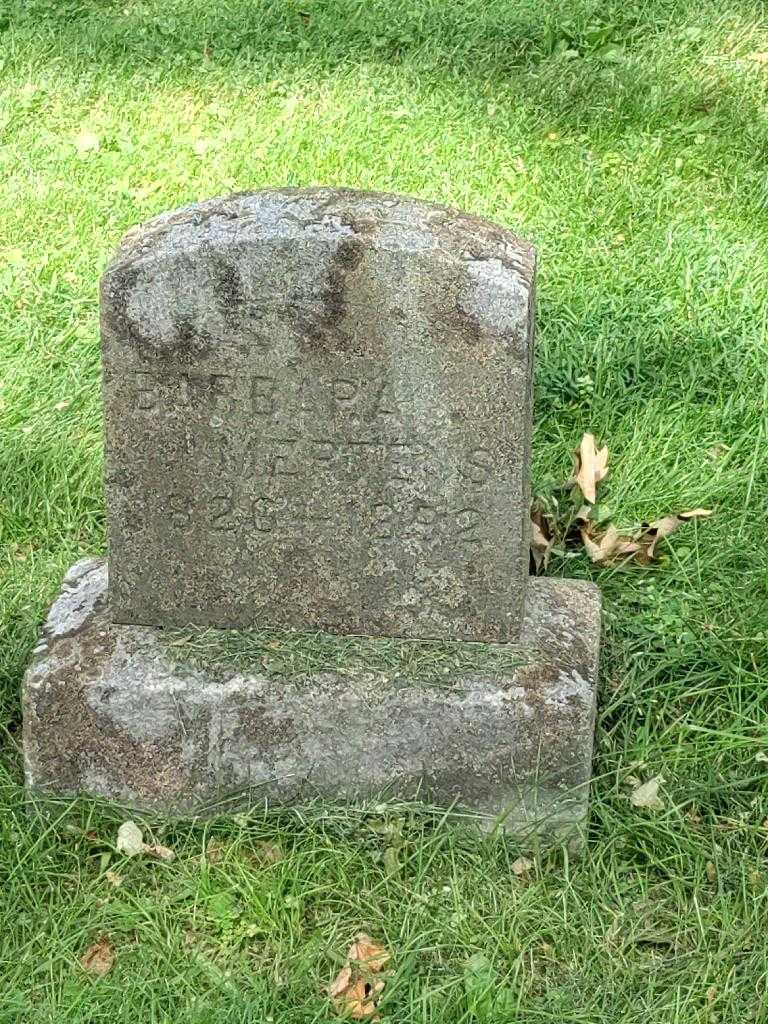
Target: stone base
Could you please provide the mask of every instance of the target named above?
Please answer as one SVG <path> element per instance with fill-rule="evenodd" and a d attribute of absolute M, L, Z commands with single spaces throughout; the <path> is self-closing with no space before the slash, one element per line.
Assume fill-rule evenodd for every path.
<path fill-rule="evenodd" d="M 470 812 L 487 828 L 497 823 L 516 836 L 560 838 L 586 821 L 592 750 L 600 622 L 600 594 L 591 583 L 531 578 L 519 664 L 501 674 L 476 671 L 446 677 L 440 687 L 396 673 L 328 670 L 278 679 L 258 671 L 242 673 L 213 658 L 209 664 L 180 664 L 163 629 L 112 624 L 106 604 L 107 567 L 103 562 L 88 559 L 71 568 L 49 616 L 23 685 L 26 782 L 33 797 L 67 797 L 84 794 L 116 801 L 135 810 L 173 815 L 209 815 L 259 802 L 289 803 L 318 796 L 327 799 L 416 798 Z"/>

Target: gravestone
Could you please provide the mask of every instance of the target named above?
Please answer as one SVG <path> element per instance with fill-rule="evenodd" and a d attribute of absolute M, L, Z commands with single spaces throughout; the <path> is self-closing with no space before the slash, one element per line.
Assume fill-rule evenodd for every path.
<path fill-rule="evenodd" d="M 173 625 L 316 627 L 334 632 L 507 641 L 519 635 L 528 565 L 528 439 L 534 258 L 532 248 L 498 227 L 461 214 L 390 196 L 336 192 L 273 191 L 211 204 L 162 219 L 124 245 L 102 280 L 102 315 L 110 535 L 110 599 L 117 622 Z"/>
<path fill-rule="evenodd" d="M 599 594 L 592 584 L 527 577 L 534 250 L 501 227 L 452 210 L 401 197 L 344 190 L 270 190 L 211 201 L 163 216 L 128 234 L 101 281 L 110 565 L 90 559 L 72 568 L 51 611 L 24 684 L 25 756 L 29 792 L 46 797 L 87 793 L 166 813 L 208 813 L 250 799 L 413 797 L 459 806 L 517 833 L 560 835 L 584 821 L 590 775 L 600 614 Z M 293 673 L 273 671 L 268 652 L 289 643 L 293 630 L 320 630 L 327 663 L 299 656 Z M 224 654 L 241 643 L 246 653 L 266 630 L 271 638 L 254 663 Z M 349 634 L 371 637 L 357 662 L 344 655 Z M 420 676 L 418 664 L 441 664 L 438 687 Z"/>

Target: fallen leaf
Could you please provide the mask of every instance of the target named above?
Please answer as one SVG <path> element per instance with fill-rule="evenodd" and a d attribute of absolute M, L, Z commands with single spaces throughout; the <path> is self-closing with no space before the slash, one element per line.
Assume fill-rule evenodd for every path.
<path fill-rule="evenodd" d="M 105 976 L 113 967 L 115 960 L 115 952 L 113 947 L 106 937 L 102 937 L 90 947 L 80 959 L 81 966 L 88 973 L 100 977 Z"/>
<path fill-rule="evenodd" d="M 375 943 L 364 933 L 360 933 L 348 951 L 348 960 L 364 964 L 372 971 L 379 972 L 391 957 L 390 953 L 381 945 Z"/>
<path fill-rule="evenodd" d="M 146 844 L 143 840 L 143 834 L 140 828 L 132 821 L 122 823 L 118 831 L 116 845 L 117 851 L 129 857 L 133 857 L 142 854 L 155 857 L 164 861 L 172 861 L 175 857 L 175 853 L 167 847 L 157 844 Z"/>
<path fill-rule="evenodd" d="M 585 548 L 592 561 L 599 564 L 608 564 L 620 559 L 634 558 L 639 564 L 648 564 L 657 558 L 656 547 L 661 540 L 669 537 L 681 526 L 695 518 L 706 517 L 712 514 L 711 510 L 703 509 L 695 509 L 690 511 L 664 517 L 642 526 L 628 535 L 620 533 L 611 523 L 603 533 L 597 532 L 595 523 L 591 522 L 580 528 L 580 535 Z M 583 507 L 576 518 L 584 522 Z"/>
<path fill-rule="evenodd" d="M 579 487 L 586 501 L 592 504 L 596 502 L 597 485 L 607 476 L 609 455 L 607 445 L 600 449 L 596 448 L 594 435 L 590 433 L 584 433 L 577 456 L 577 469 L 575 475 L 575 481 Z"/>
<path fill-rule="evenodd" d="M 546 569 L 554 543 L 554 539 L 546 519 L 540 510 L 534 509 L 531 514 L 531 554 L 537 574 L 541 569 Z"/>
<path fill-rule="evenodd" d="M 350 1016 L 354 1019 L 361 1019 L 369 1017 L 377 1021 L 375 999 L 384 988 L 384 981 L 379 979 L 369 982 L 359 976 L 335 996 L 336 1005 L 339 1012 Z"/>
<path fill-rule="evenodd" d="M 346 991 L 349 987 L 352 976 L 352 967 L 347 964 L 339 973 L 334 981 L 329 988 L 329 992 L 332 997 L 336 997 Z"/>
<path fill-rule="evenodd" d="M 643 533 L 644 540 L 650 539 L 650 543 L 645 548 L 648 558 L 653 559 L 656 545 L 660 540 L 670 537 L 683 523 L 695 518 L 711 516 L 712 512 L 706 509 L 696 509 L 691 511 L 680 513 L 676 515 L 669 515 L 650 523 Z"/>
<path fill-rule="evenodd" d="M 107 880 L 112 886 L 117 888 L 121 886 L 123 882 L 123 877 L 116 872 L 111 870 L 105 871 L 105 876 Z"/>
<path fill-rule="evenodd" d="M 585 548 L 593 562 L 598 563 L 610 561 L 618 557 L 622 558 L 634 556 L 640 549 L 640 545 L 632 538 L 620 534 L 616 527 L 611 524 L 599 540 L 593 540 L 587 528 L 582 528 L 580 532 Z"/>
<path fill-rule="evenodd" d="M 376 1008 L 377 998 L 386 984 L 382 978 L 373 978 L 391 958 L 391 954 L 381 945 L 376 943 L 365 933 L 360 933 L 350 947 L 347 956 L 347 963 L 341 970 L 329 988 L 329 992 L 338 1013 L 349 1015 L 354 1019 L 371 1018 L 377 1021 Z"/>
<path fill-rule="evenodd" d="M 512 863 L 511 868 L 514 874 L 519 877 L 527 875 L 534 866 L 534 862 L 525 857 L 521 856 Z"/>
<path fill-rule="evenodd" d="M 652 541 L 647 553 L 652 554 L 656 543 L 661 539 L 669 537 L 681 524 L 682 520 L 677 515 L 669 515 L 651 522 L 645 527 L 643 532 L 646 537 L 651 537 Z"/>
<path fill-rule="evenodd" d="M 137 856 L 142 853 L 144 849 L 143 834 L 141 830 L 133 821 L 126 821 L 120 827 L 118 831 L 116 845 L 117 851 L 122 853 L 129 857 Z"/>
<path fill-rule="evenodd" d="M 168 862 L 173 861 L 176 855 L 174 851 L 167 847 L 159 844 L 143 844 L 142 852 L 147 855 L 152 856 L 163 861 Z"/>
<path fill-rule="evenodd" d="M 717 880 L 717 872 L 715 864 L 711 861 L 707 861 L 705 866 L 705 870 L 707 878 L 710 883 L 715 883 Z"/>
<path fill-rule="evenodd" d="M 664 781 L 664 777 L 660 775 L 650 779 L 636 787 L 630 795 L 630 802 L 634 807 L 657 811 L 664 809 L 664 803 L 658 792 L 660 786 Z"/>

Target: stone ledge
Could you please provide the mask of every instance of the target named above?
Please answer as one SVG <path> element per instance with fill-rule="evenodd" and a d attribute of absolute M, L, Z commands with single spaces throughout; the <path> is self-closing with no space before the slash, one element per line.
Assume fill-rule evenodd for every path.
<path fill-rule="evenodd" d="M 209 815 L 255 802 L 291 803 L 318 796 L 326 799 L 419 798 L 475 813 L 487 828 L 498 821 L 513 835 L 559 837 L 584 823 L 587 811 L 593 737 L 600 622 L 600 597 L 596 586 L 578 581 L 530 579 L 519 666 L 501 674 L 465 671 L 436 687 L 395 673 L 328 670 L 279 679 L 222 665 L 181 665 L 173 658 L 163 629 L 112 624 L 106 607 L 107 567 L 93 558 L 72 567 L 50 612 L 23 687 L 25 771 L 29 792 L 40 797 L 87 795 L 115 801 L 136 810 L 171 815 Z"/>

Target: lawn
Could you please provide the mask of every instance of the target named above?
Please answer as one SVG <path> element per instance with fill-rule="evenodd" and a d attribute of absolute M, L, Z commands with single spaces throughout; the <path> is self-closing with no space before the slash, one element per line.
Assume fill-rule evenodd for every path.
<path fill-rule="evenodd" d="M 132 0 L 0 0 L 0 725 L 0 1022 L 283 1023 L 331 1020 L 327 989 L 357 931 L 366 930 L 393 953 L 380 1014 L 393 1022 L 718 1024 L 768 1020 L 768 349 L 768 21 L 765 4 L 741 0 Z M 704 505 L 715 514 L 679 529 L 653 567 L 596 568 L 576 549 L 551 561 L 549 574 L 594 578 L 604 594 L 605 616 L 593 807 L 586 855 L 576 862 L 562 849 L 541 853 L 522 875 L 513 843 L 449 825 L 435 812 L 397 805 L 241 816 L 207 825 L 158 826 L 151 835 L 176 851 L 174 862 L 124 857 L 113 849 L 120 815 L 93 806 L 43 824 L 25 814 L 21 781 L 19 686 L 40 622 L 66 568 L 81 555 L 104 552 L 97 281 L 125 229 L 166 209 L 233 190 L 315 183 L 406 192 L 494 218 L 536 243 L 540 255 L 534 479 L 537 489 L 570 474 L 572 450 L 587 429 L 611 450 L 611 471 L 602 496 L 621 526 Z M 79 958 L 101 937 L 114 949 L 115 964 L 104 978 L 85 972 Z M 634 782 L 661 775 L 663 809 L 637 809 L 628 798 Z"/>

